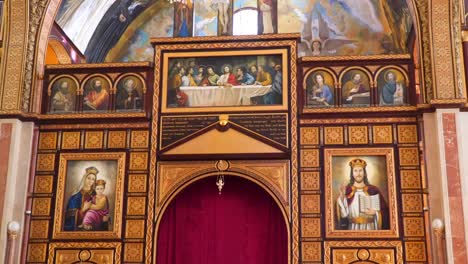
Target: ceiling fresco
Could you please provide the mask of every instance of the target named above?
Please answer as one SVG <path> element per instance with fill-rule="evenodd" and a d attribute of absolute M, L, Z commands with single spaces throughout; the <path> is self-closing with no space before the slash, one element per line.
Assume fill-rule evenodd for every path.
<path fill-rule="evenodd" d="M 153 61 L 153 51 L 149 41 L 151 37 L 194 36 L 205 36 L 251 33 L 252 29 L 242 30 L 246 25 L 252 27 L 251 21 L 257 21 L 257 33 L 301 33 L 302 39 L 298 49 L 298 56 L 335 56 L 358 55 L 401 54 L 408 52 L 408 42 L 412 29 L 412 19 L 406 0 L 362 0 L 358 1 L 348 0 L 199 0 L 188 0 L 63 0 L 55 21 L 64 31 L 86 57 L 88 62 Z"/>

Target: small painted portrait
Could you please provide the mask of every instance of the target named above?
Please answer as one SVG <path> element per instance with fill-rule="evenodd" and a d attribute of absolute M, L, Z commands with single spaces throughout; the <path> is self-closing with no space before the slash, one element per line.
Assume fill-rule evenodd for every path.
<path fill-rule="evenodd" d="M 109 93 L 110 85 L 108 81 L 104 78 L 100 76 L 96 76 L 86 81 L 84 88 L 83 107 L 83 111 L 103 111 L 108 110 L 109 106 L 110 97 Z"/>
<path fill-rule="evenodd" d="M 122 207 L 123 170 L 125 157 L 124 153 L 69 153 L 61 155 L 58 184 L 60 187 L 57 193 L 56 216 L 56 221 L 54 229 L 54 237 L 79 238 L 101 238 L 106 236 L 113 237 L 117 237 L 120 233 L 121 221 L 120 219 Z"/>
<path fill-rule="evenodd" d="M 395 236 L 398 232 L 397 223 L 394 167 L 393 148 L 369 149 L 325 149 L 326 169 L 325 177 L 327 210 L 327 234 L 337 237 L 344 237 L 355 234 L 361 236 L 375 237 L 379 235 L 386 236 Z"/>
<path fill-rule="evenodd" d="M 388 69 L 381 72 L 377 79 L 377 83 L 379 94 L 379 105 L 402 105 L 407 104 L 407 92 L 406 79 L 404 75 L 400 71 L 396 69 Z"/>
<path fill-rule="evenodd" d="M 321 70 L 316 70 L 318 71 L 313 71 L 306 75 L 304 86 L 306 91 L 306 108 L 312 107 L 329 106 L 333 106 L 334 102 L 334 88 L 335 84 L 332 75 L 328 72 Z"/>
<path fill-rule="evenodd" d="M 117 111 L 138 111 L 143 109 L 144 97 L 143 92 L 143 88 L 144 84 L 142 82 L 138 77 L 131 75 L 132 76 L 127 76 L 123 78 L 118 82 L 117 87 L 117 92 L 115 105 Z"/>
<path fill-rule="evenodd" d="M 342 101 L 343 105 L 370 105 L 370 81 L 368 75 L 364 71 L 360 70 L 350 70 L 344 74 L 341 81 L 342 85 Z"/>
<path fill-rule="evenodd" d="M 52 94 L 50 104 L 50 113 L 59 113 L 74 112 L 76 104 L 77 84 L 72 78 L 68 77 L 63 77 L 56 80 L 52 85 Z"/>
<path fill-rule="evenodd" d="M 115 161 L 95 161 L 96 166 L 89 166 L 78 171 L 73 169 L 80 166 L 79 162 L 70 162 L 69 171 L 77 171 L 72 175 L 68 175 L 67 179 L 66 192 L 72 195 L 66 195 L 66 212 L 63 231 L 103 231 L 112 230 L 112 225 L 109 224 L 111 220 L 110 205 L 114 205 L 114 199 L 109 199 L 114 197 L 116 174 L 117 169 Z"/>
<path fill-rule="evenodd" d="M 335 193 L 338 193 L 336 200 L 337 211 L 336 220 L 337 222 L 336 229 L 347 230 L 380 230 L 389 228 L 388 207 L 386 200 L 388 200 L 386 181 L 385 157 L 373 157 L 367 156 L 365 157 L 347 157 L 345 162 L 342 157 L 336 157 L 334 163 L 336 164 L 337 176 L 334 180 L 334 185 L 340 184 Z M 337 167 L 341 166 L 342 171 Z"/>

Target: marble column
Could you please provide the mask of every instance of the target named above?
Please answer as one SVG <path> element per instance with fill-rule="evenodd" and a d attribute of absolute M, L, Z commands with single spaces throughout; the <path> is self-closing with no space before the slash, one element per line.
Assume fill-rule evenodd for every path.
<path fill-rule="evenodd" d="M 0 137 L 0 172 L 0 215 L 1 213 L 0 245 L 7 245 L 8 233 L 7 226 L 10 221 L 17 221 L 21 229 L 24 225 L 26 200 L 27 200 L 27 192 L 30 170 L 30 165 L 32 154 L 32 147 L 34 128 L 33 122 L 24 122 L 14 119 L 0 119 L 0 129 L 3 133 Z M 23 235 L 20 231 L 15 238 L 13 246 L 15 249 L 15 254 L 9 257 L 9 263 L 20 263 L 21 242 Z M 0 260 L 5 260 L 6 254 L 6 246 L 0 247 Z"/>

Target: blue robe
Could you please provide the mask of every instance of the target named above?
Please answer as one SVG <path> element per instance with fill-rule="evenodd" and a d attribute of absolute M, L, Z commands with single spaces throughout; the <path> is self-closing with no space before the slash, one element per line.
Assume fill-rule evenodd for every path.
<path fill-rule="evenodd" d="M 93 191 L 84 197 L 83 196 L 82 192 L 81 191 L 74 194 L 69 198 L 66 209 L 65 216 L 65 220 L 63 230 L 66 231 L 76 231 L 78 225 L 81 225 L 80 217 L 81 213 L 81 209 L 84 201 L 87 201 L 91 199 L 92 195 L 95 195 L 95 192 Z"/>

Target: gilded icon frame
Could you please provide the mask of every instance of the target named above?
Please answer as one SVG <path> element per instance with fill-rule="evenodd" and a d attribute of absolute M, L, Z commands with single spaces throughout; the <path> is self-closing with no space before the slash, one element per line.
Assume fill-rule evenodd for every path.
<path fill-rule="evenodd" d="M 370 238 L 395 238 L 399 236 L 397 199 L 396 190 L 395 165 L 394 152 L 393 148 L 332 148 L 324 150 L 325 170 L 325 199 L 326 221 L 325 230 L 327 238 L 347 238 L 351 237 Z M 343 172 L 341 178 L 349 179 L 351 176 L 349 161 L 357 158 L 367 160 L 367 164 L 369 173 L 369 184 L 378 188 L 378 192 L 384 199 L 388 207 L 388 216 L 387 223 L 388 227 L 384 229 L 372 230 L 348 230 L 336 226 L 340 225 L 339 218 L 340 210 L 338 204 L 337 180 L 338 176 L 332 173 Z M 383 217 L 381 214 L 381 222 Z"/>
<path fill-rule="evenodd" d="M 260 42 L 253 45 L 240 43 L 236 47 L 220 49 L 215 46 L 203 48 L 199 47 L 194 50 L 186 51 L 194 45 L 190 44 L 165 45 L 164 49 L 160 57 L 156 55 L 155 64 L 155 89 L 160 86 L 161 98 L 161 109 L 162 113 L 178 113 L 201 112 L 215 112 L 270 111 L 287 110 L 289 102 L 289 93 L 290 79 L 289 74 L 291 67 L 290 63 L 292 55 L 290 47 L 285 47 L 283 43 L 275 44 L 275 42 L 265 43 Z M 239 60 L 243 58 L 255 57 L 259 58 L 263 56 L 265 61 L 271 59 L 275 56 L 274 60 L 281 60 L 276 64 L 281 66 L 282 81 L 281 85 L 282 91 L 280 104 L 267 105 L 269 104 L 239 105 L 213 106 L 209 105 L 203 106 L 181 106 L 175 107 L 169 105 L 170 101 L 169 89 L 171 80 L 170 76 L 170 72 L 172 68 L 170 64 L 177 60 L 204 59 L 215 59 L 230 58 L 234 57 Z M 225 65 L 230 64 L 232 68 L 231 74 L 240 66 L 226 60 Z M 226 89 L 234 89 L 220 85 L 215 86 L 210 86 Z M 203 65 L 207 68 L 210 65 Z M 162 47 L 155 46 L 157 49 Z M 219 74 L 219 68 L 216 73 Z M 250 66 L 250 64 L 245 65 Z"/>
<path fill-rule="evenodd" d="M 55 239 L 117 239 L 121 237 L 124 187 L 125 167 L 126 153 L 122 152 L 105 152 L 101 153 L 61 153 L 58 170 L 57 195 L 55 206 L 53 237 Z M 116 170 L 111 172 L 109 177 L 115 176 L 115 180 L 111 185 L 108 180 L 108 186 L 113 186 L 114 193 L 112 194 L 113 214 L 110 213 L 112 230 L 105 231 L 89 230 L 80 230 L 64 231 L 67 203 L 66 196 L 72 196 L 69 191 L 71 188 L 67 185 L 70 181 L 68 176 L 72 161 L 75 167 L 80 169 L 88 166 L 94 162 L 98 164 L 111 164 L 106 168 L 111 168 Z M 97 174 L 95 180 L 96 182 L 105 172 L 100 175 Z M 81 174 L 76 177 L 85 178 Z M 110 203 L 108 198 L 108 208 Z"/>

